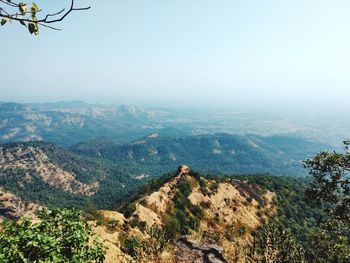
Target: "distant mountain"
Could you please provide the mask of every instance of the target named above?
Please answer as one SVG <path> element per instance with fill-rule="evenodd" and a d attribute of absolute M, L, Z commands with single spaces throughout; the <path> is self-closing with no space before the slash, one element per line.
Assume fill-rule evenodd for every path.
<path fill-rule="evenodd" d="M 124 144 L 151 133 L 159 133 L 164 136 L 175 137 L 191 135 L 222 133 L 238 134 L 242 135 L 251 134 L 257 134 L 263 136 L 271 136 L 276 135 L 301 137 L 324 142 L 333 146 L 333 148 L 341 147 L 341 141 L 347 138 L 349 131 L 349 119 L 345 115 L 338 116 L 328 115 L 324 116 L 311 115 L 307 112 L 298 115 L 292 114 L 283 114 L 276 112 L 262 112 L 248 111 L 240 112 L 234 108 L 226 110 L 196 109 L 175 108 L 170 104 L 168 109 L 162 108 L 143 108 L 130 105 L 123 105 L 117 106 L 113 105 L 91 104 L 79 101 L 72 102 L 42 103 L 25 104 L 0 102 L 0 143 L 28 141 L 49 141 L 64 147 L 69 147 L 75 144 L 85 142 L 103 137 Z"/>
<path fill-rule="evenodd" d="M 273 136 L 265 137 L 254 135 L 240 136 L 242 135 L 220 134 L 174 137 L 161 136 L 157 133 L 153 133 L 140 139 L 127 144 L 116 145 L 112 143 L 96 143 L 96 141 L 81 144 L 71 147 L 71 150 L 79 154 L 106 159 L 122 165 L 128 163 L 132 163 L 141 168 L 145 174 L 159 175 L 165 171 L 175 170 L 179 163 L 188 163 L 197 170 L 207 173 L 226 174 L 269 173 L 279 175 L 298 175 L 305 174 L 301 161 L 311 156 L 317 152 L 329 148 L 326 145 L 300 138 L 284 136 Z"/>
<path fill-rule="evenodd" d="M 181 134 L 177 128 L 173 128 L 162 124 L 162 119 L 171 114 L 163 110 L 145 109 L 129 105 L 115 106 L 93 105 L 78 101 L 76 102 L 67 102 L 36 104 L 0 103 L 0 143 L 27 141 L 47 141 L 54 142 L 63 146 L 70 146 L 74 144 L 98 138 L 104 136 L 118 141 L 125 142 L 138 138 L 152 132 L 164 130 L 171 134 L 177 135 Z"/>

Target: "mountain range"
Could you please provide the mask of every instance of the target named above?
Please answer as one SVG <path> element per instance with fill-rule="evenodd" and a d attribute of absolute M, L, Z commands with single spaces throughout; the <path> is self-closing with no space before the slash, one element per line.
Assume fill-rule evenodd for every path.
<path fill-rule="evenodd" d="M 142 109 L 138 107 L 126 105 L 116 106 L 93 105 L 82 102 L 63 102 L 61 103 L 37 104 L 0 103 L 0 143 L 30 141 L 47 141 L 56 143 L 63 146 L 70 146 L 77 143 L 87 141 L 98 137 L 105 136 L 117 141 L 126 142 L 137 138 L 158 130 L 164 130 L 164 132 L 179 134 L 179 131 L 175 128 L 167 127 L 161 123 L 164 117 L 171 114 L 165 111 L 148 109 Z"/>
<path fill-rule="evenodd" d="M 68 150 L 52 143 L 40 142 L 33 142 L 11 143 L 0 145 L 0 185 L 4 190 L 16 195 L 26 202 L 31 202 L 44 206 L 71 206 L 81 208 L 91 206 L 99 208 L 110 208 L 114 207 L 136 191 L 138 187 L 150 180 L 177 169 L 179 163 L 187 163 L 196 170 L 204 174 L 226 175 L 241 174 L 268 173 L 276 175 L 302 176 L 306 173 L 301 162 L 312 155 L 320 149 L 324 149 L 324 145 L 298 138 L 274 136 L 270 137 L 264 137 L 253 135 L 242 136 L 238 135 L 223 134 L 171 137 L 161 135 L 157 133 L 153 133 L 147 136 L 125 144 L 121 144 L 105 139 L 101 139 L 75 145 Z"/>

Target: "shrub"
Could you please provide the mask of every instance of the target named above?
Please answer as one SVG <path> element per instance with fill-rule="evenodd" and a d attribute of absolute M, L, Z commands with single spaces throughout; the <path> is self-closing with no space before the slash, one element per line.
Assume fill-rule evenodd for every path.
<path fill-rule="evenodd" d="M 165 229 L 166 235 L 168 239 L 174 239 L 178 236 L 179 232 L 180 234 L 181 226 L 178 219 L 172 216 L 168 215 L 169 216 L 166 216 L 164 220 L 165 224 Z"/>
<path fill-rule="evenodd" d="M 190 192 L 191 194 L 192 188 L 191 184 L 187 181 L 183 179 L 179 182 L 178 186 L 180 193 L 184 195 L 185 197 L 189 196 Z"/>
<path fill-rule="evenodd" d="M 136 205 L 134 204 L 135 203 L 128 205 L 124 211 L 124 213 L 123 213 L 125 217 L 126 218 L 130 218 L 136 209 Z"/>
<path fill-rule="evenodd" d="M 244 226 L 241 226 L 238 230 L 238 236 L 241 236 L 245 234 L 246 232 L 246 230 Z"/>
<path fill-rule="evenodd" d="M 133 219 L 129 221 L 130 227 L 134 228 L 137 227 L 141 230 L 140 231 L 144 232 L 146 229 L 146 222 L 137 220 L 138 219 Z"/>
<path fill-rule="evenodd" d="M 191 206 L 189 208 L 192 214 L 197 217 L 201 218 L 203 215 L 203 211 L 201 206 L 199 205 L 192 205 L 191 203 Z"/>
<path fill-rule="evenodd" d="M 128 237 L 127 235 L 123 234 L 121 234 L 120 237 L 121 246 L 121 250 L 125 253 L 133 257 L 136 257 L 138 250 L 139 249 L 141 248 L 143 244 L 142 243 L 138 238 L 134 236 Z"/>
<path fill-rule="evenodd" d="M 91 227 L 87 222 L 81 220 L 82 212 L 66 209 L 60 209 L 48 210 L 46 209 L 39 212 L 39 218 L 41 221 L 37 223 L 33 223 L 30 219 L 24 218 L 20 222 L 6 221 L 3 224 L 3 229 L 0 235 L 0 262 L 5 263 L 16 262 L 20 263 L 29 262 L 103 262 L 105 253 L 102 244 L 95 240 L 93 246 L 89 245 L 89 241 L 92 236 Z"/>
<path fill-rule="evenodd" d="M 114 219 L 112 219 L 108 221 L 108 227 L 110 228 L 114 228 L 118 225 L 119 221 Z"/>
<path fill-rule="evenodd" d="M 207 209 L 209 209 L 211 206 L 211 202 L 210 201 L 204 202 L 206 201 L 202 201 L 200 204 L 201 207 Z"/>

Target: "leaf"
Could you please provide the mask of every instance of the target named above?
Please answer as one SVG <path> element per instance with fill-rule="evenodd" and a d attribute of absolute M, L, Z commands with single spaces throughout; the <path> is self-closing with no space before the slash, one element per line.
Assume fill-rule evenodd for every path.
<path fill-rule="evenodd" d="M 0 25 L 1 23 L 1 26 L 5 25 L 7 21 L 6 19 L 2 19 Z"/>
<path fill-rule="evenodd" d="M 26 14 L 27 6 L 25 3 L 21 2 L 20 2 L 18 6 L 19 8 L 20 13 L 23 15 L 25 15 Z"/>
<path fill-rule="evenodd" d="M 20 20 L 19 22 L 21 22 L 19 23 L 26 27 L 26 25 L 24 21 Z"/>
<path fill-rule="evenodd" d="M 38 6 L 36 6 L 38 5 L 33 2 L 32 5 L 32 9 L 36 11 L 37 12 L 40 10 Z"/>
<path fill-rule="evenodd" d="M 38 35 L 39 33 L 39 28 L 37 24 L 38 23 L 29 23 L 28 25 L 28 29 L 30 33 L 31 34 Z"/>
<path fill-rule="evenodd" d="M 35 18 L 36 14 L 39 10 L 39 7 L 34 3 L 33 3 L 30 9 L 32 18 Z"/>
<path fill-rule="evenodd" d="M 31 35 L 32 34 L 35 32 L 35 24 L 33 23 L 29 23 L 28 25 L 28 29 Z"/>

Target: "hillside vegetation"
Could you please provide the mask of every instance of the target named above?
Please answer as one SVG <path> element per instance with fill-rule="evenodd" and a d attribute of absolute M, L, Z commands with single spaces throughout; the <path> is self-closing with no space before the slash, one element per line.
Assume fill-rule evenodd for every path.
<path fill-rule="evenodd" d="M 133 163 L 142 169 L 145 174 L 154 174 L 159 176 L 166 171 L 175 170 L 179 163 L 186 163 L 204 173 L 223 174 L 240 174 L 269 173 L 277 175 L 301 175 L 307 172 L 302 166 L 301 161 L 313 155 L 320 149 L 327 147 L 319 143 L 309 141 L 304 139 L 285 136 L 275 136 L 265 137 L 254 135 L 248 135 L 244 136 L 227 134 L 220 134 L 191 136 L 171 137 L 156 133 L 147 136 L 127 144 L 118 145 L 108 144 L 104 141 L 95 140 L 89 143 L 81 143 L 72 147 L 71 150 L 79 154 L 85 155 L 101 159 L 107 159 L 122 165 Z"/>
<path fill-rule="evenodd" d="M 298 195 L 302 193 L 307 181 L 295 179 L 289 181 L 279 177 L 265 176 L 240 177 L 236 176 L 222 177 L 209 177 L 190 171 L 188 167 L 182 166 L 176 174 L 167 174 L 158 179 L 152 181 L 142 187 L 137 194 L 120 207 L 119 212 L 103 210 L 96 214 L 95 230 L 105 241 L 108 248 L 105 262 L 112 262 L 116 260 L 120 262 L 193 262 L 203 262 L 208 253 L 213 253 L 215 258 L 222 261 L 207 261 L 211 262 L 258 262 L 253 260 L 249 251 L 251 242 L 262 233 L 273 233 L 270 231 L 281 231 L 281 237 L 286 234 L 294 245 L 289 248 L 302 257 L 302 244 L 306 244 L 307 234 L 316 229 L 316 219 L 322 212 L 306 204 Z M 289 212 L 299 210 L 301 207 L 307 211 L 293 214 Z M 280 226 L 286 229 L 292 228 L 288 235 L 284 230 L 278 230 Z M 278 225 L 271 229 L 265 227 L 274 222 Z M 292 255 L 282 255 L 288 257 Z"/>
<path fill-rule="evenodd" d="M 138 172 L 140 171 L 130 165 L 121 167 L 110 162 L 82 156 L 73 153 L 65 150 L 55 145 L 41 142 L 34 142 L 32 143 L 13 143 L 0 146 L 0 184 L 4 189 L 17 195 L 25 202 L 33 202 L 45 206 L 52 206 L 85 208 L 90 205 L 91 206 L 102 207 L 107 208 L 120 201 L 125 199 L 134 189 L 142 183 L 141 179 L 135 179 L 131 171 Z"/>
<path fill-rule="evenodd" d="M 303 198 L 305 189 L 309 183 L 307 179 L 278 177 L 266 175 L 236 176 L 205 176 L 192 171 L 186 166 L 181 166 L 176 173 L 170 173 L 150 181 L 142 186 L 137 193 L 120 205 L 118 211 L 87 209 L 84 214 L 84 218 L 91 226 L 96 240 L 103 241 L 99 251 L 105 251 L 104 262 L 133 262 L 144 263 L 181 262 L 185 263 L 196 262 L 258 262 L 262 263 L 273 262 L 323 262 L 318 260 L 323 257 L 315 256 L 319 248 L 315 238 L 315 233 L 322 233 L 322 237 L 328 237 L 316 221 L 321 218 L 327 218 L 322 210 L 308 204 Z M 343 253 L 332 257 L 340 259 L 344 263 L 344 248 L 337 249 Z M 322 246 L 330 244 L 328 239 L 321 241 Z M 10 225 L 5 224 L 5 231 L 9 231 Z M 17 229 L 16 223 L 12 227 Z"/>
<path fill-rule="evenodd" d="M 92 207 L 109 209 L 124 200 L 146 181 L 159 176 L 168 171 L 175 171 L 179 162 L 186 162 L 202 173 L 209 173 L 218 175 L 229 174 L 252 174 L 259 171 L 280 175 L 289 174 L 296 175 L 304 173 L 300 160 L 307 157 L 319 144 L 308 142 L 301 139 L 282 137 L 243 136 L 224 134 L 180 137 L 172 138 L 155 133 L 128 144 L 111 143 L 106 139 L 95 140 L 88 143 L 79 144 L 68 150 L 62 148 L 52 143 L 38 142 L 14 143 L 0 145 L 0 186 L 9 192 L 16 195 L 25 202 L 30 202 L 45 206 L 69 206 L 80 208 Z"/>

